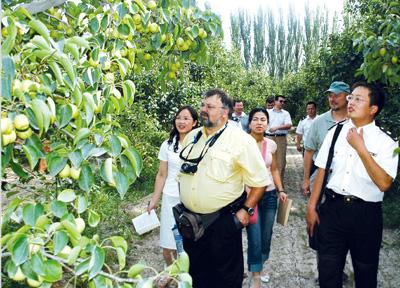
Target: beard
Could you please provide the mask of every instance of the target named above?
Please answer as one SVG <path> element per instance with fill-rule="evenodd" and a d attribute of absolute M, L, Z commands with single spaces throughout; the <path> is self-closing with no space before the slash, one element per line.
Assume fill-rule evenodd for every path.
<path fill-rule="evenodd" d="M 200 121 L 203 126 L 207 128 L 212 128 L 218 126 L 218 125 L 220 122 L 220 120 L 217 120 L 217 122 L 213 122 L 209 119 L 209 115 L 205 112 L 201 112 L 200 115 Z"/>

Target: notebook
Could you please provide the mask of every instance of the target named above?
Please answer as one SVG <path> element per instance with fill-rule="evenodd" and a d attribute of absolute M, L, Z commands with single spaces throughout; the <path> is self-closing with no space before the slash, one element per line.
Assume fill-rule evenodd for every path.
<path fill-rule="evenodd" d="M 156 215 L 154 208 L 150 213 L 146 212 L 132 219 L 133 224 L 137 233 L 141 235 L 161 225 L 160 224 L 157 214 Z"/>
<path fill-rule="evenodd" d="M 292 201 L 291 199 L 287 199 L 286 203 L 281 200 L 279 200 L 279 204 L 277 216 L 277 223 L 278 223 L 284 226 L 287 224 L 291 207 L 292 205 Z"/>

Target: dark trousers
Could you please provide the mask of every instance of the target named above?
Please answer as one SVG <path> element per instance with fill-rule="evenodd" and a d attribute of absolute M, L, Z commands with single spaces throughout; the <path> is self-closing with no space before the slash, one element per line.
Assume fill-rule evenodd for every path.
<path fill-rule="evenodd" d="M 237 227 L 234 220 L 234 214 L 227 212 L 221 215 L 211 226 L 207 228 L 202 238 L 195 242 L 190 240 L 184 239 L 184 250 L 188 253 L 190 261 L 190 267 L 189 272 L 193 279 L 193 288 L 241 288 L 242 286 L 244 267 L 243 261 L 242 240 L 242 229 Z"/>
<path fill-rule="evenodd" d="M 318 267 L 320 287 L 327 288 L 337 288 L 342 287 L 342 275 L 347 253 L 350 251 L 354 271 L 355 283 L 355 288 L 368 288 L 377 287 L 377 278 L 379 259 L 379 252 L 382 239 L 382 216 L 381 203 L 366 202 L 361 200 L 351 201 L 347 204 L 342 197 L 333 199 L 328 196 L 326 200 L 320 207 L 320 224 L 318 232 L 319 244 L 319 248 L 318 252 L 319 260 Z"/>

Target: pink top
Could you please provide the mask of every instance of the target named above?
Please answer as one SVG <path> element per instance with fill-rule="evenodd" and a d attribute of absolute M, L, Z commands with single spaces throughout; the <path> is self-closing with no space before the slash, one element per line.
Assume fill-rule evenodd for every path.
<path fill-rule="evenodd" d="M 277 147 L 276 143 L 272 140 L 267 138 L 264 138 L 262 145 L 262 150 L 261 152 L 267 168 L 267 170 L 271 179 L 273 179 L 272 177 L 271 170 L 272 158 L 272 154 L 276 152 L 277 148 Z M 268 187 L 267 185 L 266 191 L 270 191 L 276 188 L 273 182 Z"/>

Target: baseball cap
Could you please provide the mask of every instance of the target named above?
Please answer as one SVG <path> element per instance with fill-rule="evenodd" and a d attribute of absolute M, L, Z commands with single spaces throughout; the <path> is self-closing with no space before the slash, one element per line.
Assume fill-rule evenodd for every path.
<path fill-rule="evenodd" d="M 335 81 L 334 83 L 333 81 L 329 88 L 326 92 L 332 92 L 336 94 L 338 94 L 344 92 L 350 93 L 350 86 L 347 84 L 341 81 Z"/>

